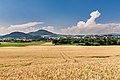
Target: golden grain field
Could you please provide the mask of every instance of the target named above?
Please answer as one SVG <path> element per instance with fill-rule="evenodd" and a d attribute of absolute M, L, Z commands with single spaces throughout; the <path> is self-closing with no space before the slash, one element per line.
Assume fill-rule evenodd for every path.
<path fill-rule="evenodd" d="M 88 46 L 90 47 L 86 46 L 29 46 L 25 47 L 1 47 L 0 50 L 0 80 L 120 80 L 120 46 L 106 46 L 108 47 L 102 46 Z"/>

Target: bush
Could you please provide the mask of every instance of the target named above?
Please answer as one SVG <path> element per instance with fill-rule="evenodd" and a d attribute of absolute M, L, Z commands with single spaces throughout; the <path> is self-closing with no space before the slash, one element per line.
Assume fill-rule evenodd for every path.
<path fill-rule="evenodd" d="M 100 46 L 100 44 L 98 43 L 94 43 L 94 46 Z"/>
<path fill-rule="evenodd" d="M 80 45 L 85 46 L 85 43 L 81 43 L 77 44 Z"/>
<path fill-rule="evenodd" d="M 57 45 L 58 41 L 59 40 L 53 40 L 52 43 L 56 45 Z"/>
<path fill-rule="evenodd" d="M 86 42 L 85 45 L 87 46 L 91 46 L 90 42 Z"/>

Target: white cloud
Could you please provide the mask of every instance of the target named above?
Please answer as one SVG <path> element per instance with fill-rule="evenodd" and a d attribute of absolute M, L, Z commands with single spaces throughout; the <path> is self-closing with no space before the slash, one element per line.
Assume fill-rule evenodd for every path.
<path fill-rule="evenodd" d="M 39 25 L 44 23 L 42 22 L 28 22 L 30 23 L 20 24 L 15 25 L 11 25 L 8 27 L 0 27 L 0 34 L 3 34 L 1 35 L 6 34 L 13 32 L 17 32 L 16 31 L 28 33 L 28 32 L 32 32 L 42 29 L 47 30 L 53 32 L 55 31 L 54 26 L 40 27 L 37 28 L 33 26 Z"/>
<path fill-rule="evenodd" d="M 8 31 L 6 27 L 1 26 L 0 29 L 0 35 L 2 35 L 6 33 L 8 33 Z"/>
<path fill-rule="evenodd" d="M 15 25 L 11 25 L 8 27 L 0 27 L 0 34 L 7 34 L 8 33 L 17 31 L 22 32 L 29 32 L 34 31 L 39 29 L 34 27 L 34 26 L 39 25 L 44 23 L 42 22 L 30 22 L 28 23 Z"/>
<path fill-rule="evenodd" d="M 95 19 L 99 17 L 101 14 L 102 13 L 99 13 L 98 9 L 97 11 L 93 11 L 90 15 L 91 16 L 90 19 L 88 19 L 85 25 L 87 28 L 87 26 L 91 26 L 96 24 L 95 21 Z"/>
<path fill-rule="evenodd" d="M 4 34 L 9 33 L 15 31 L 25 32 L 29 32 L 36 31 L 40 29 L 43 29 L 57 33 L 68 34 L 103 34 L 116 33 L 120 33 L 120 23 L 113 23 L 99 24 L 94 21 L 99 17 L 100 17 L 101 13 L 97 10 L 95 11 L 94 11 L 90 13 L 90 17 L 86 22 L 82 21 L 80 21 L 75 25 L 77 26 L 74 26 L 62 29 L 56 29 L 52 26 L 42 27 L 37 28 L 33 26 L 39 25 L 44 23 L 42 22 L 31 22 L 23 24 L 13 25 L 8 26 L 10 27 L 0 27 L 0 34 Z"/>
<path fill-rule="evenodd" d="M 96 24 L 95 19 L 96 21 L 96 17 L 97 19 L 101 14 L 98 10 L 97 11 L 93 11 L 90 15 L 91 16 L 90 19 L 89 18 L 86 22 L 82 21 L 79 21 L 76 26 L 70 27 L 63 29 L 61 29 L 62 34 L 63 33 L 70 34 L 103 34 L 116 33 L 120 33 L 120 23 L 114 23 L 100 24 Z"/>
<path fill-rule="evenodd" d="M 30 31 L 36 29 L 32 27 L 40 24 L 43 24 L 43 22 L 30 22 L 28 23 L 16 25 L 10 25 L 10 27 L 8 27 L 8 30 L 11 31 L 23 31 L 26 30 L 24 31 L 29 30 Z"/>
<path fill-rule="evenodd" d="M 48 26 L 46 27 L 42 27 L 42 29 L 54 32 L 54 30 L 55 30 L 53 26 Z"/>

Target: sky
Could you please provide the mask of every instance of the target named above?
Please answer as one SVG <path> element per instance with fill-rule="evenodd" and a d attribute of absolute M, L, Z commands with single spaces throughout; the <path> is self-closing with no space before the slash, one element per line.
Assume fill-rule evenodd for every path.
<path fill-rule="evenodd" d="M 65 34 L 101 34 L 116 33 L 120 33 L 120 1 L 118 0 L 0 0 L 0 33 L 1 35 L 10 33 L 16 31 L 24 32 L 26 33 L 39 30 L 40 29 L 45 29 L 53 32 Z"/>

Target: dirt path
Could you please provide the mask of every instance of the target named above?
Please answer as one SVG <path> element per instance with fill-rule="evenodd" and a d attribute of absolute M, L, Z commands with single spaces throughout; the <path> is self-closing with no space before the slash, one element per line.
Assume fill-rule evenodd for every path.
<path fill-rule="evenodd" d="M 58 48 L 57 48 L 60 53 L 61 57 L 66 61 L 64 62 L 69 62 L 73 63 L 78 62 L 77 60 L 69 56 L 64 52 Z"/>

